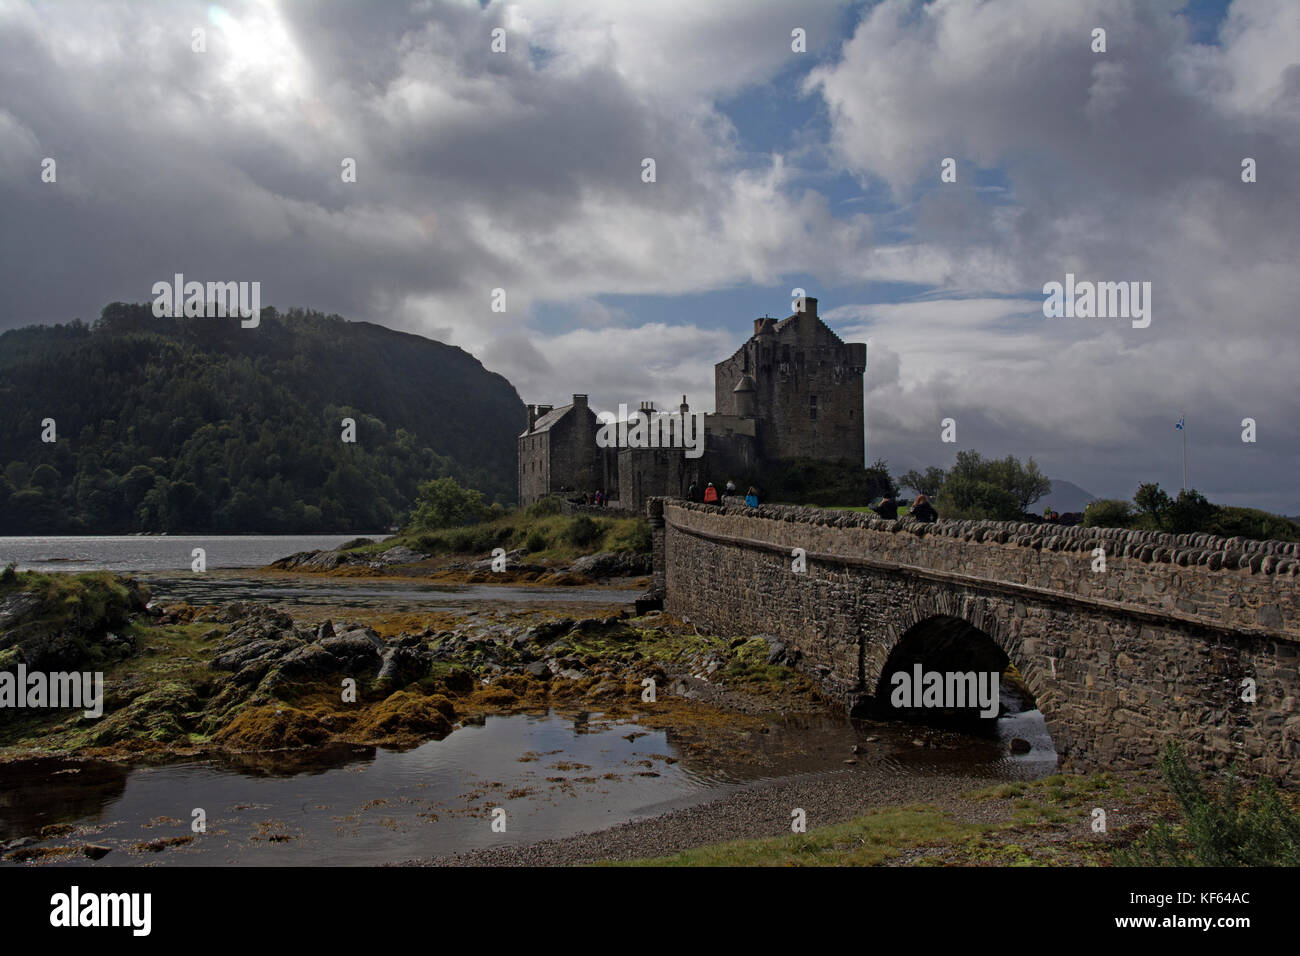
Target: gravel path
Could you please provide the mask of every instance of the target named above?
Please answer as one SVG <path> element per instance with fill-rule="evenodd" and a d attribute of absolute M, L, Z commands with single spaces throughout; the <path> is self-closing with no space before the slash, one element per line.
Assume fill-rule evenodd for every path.
<path fill-rule="evenodd" d="M 970 776 L 933 774 L 901 776 L 895 771 L 866 768 L 785 778 L 748 786 L 709 802 L 675 810 L 653 818 L 626 823 L 602 831 L 524 845 L 499 847 L 407 863 L 425 866 L 551 866 L 578 865 L 604 860 L 619 861 L 666 855 L 693 847 L 739 839 L 789 835 L 792 808 L 805 809 L 809 830 L 858 816 L 873 808 L 924 803 L 936 805 L 968 821 L 990 821 L 1003 817 L 1009 808 L 1007 802 L 996 800 L 974 802 L 960 799 L 959 794 L 993 785 L 998 781 Z"/>

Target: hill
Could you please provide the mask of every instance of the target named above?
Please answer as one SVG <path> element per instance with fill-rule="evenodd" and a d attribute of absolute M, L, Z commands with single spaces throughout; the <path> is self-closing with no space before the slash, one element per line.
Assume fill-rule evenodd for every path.
<path fill-rule="evenodd" d="M 1084 512 L 1087 502 L 1097 499 L 1095 496 L 1070 481 L 1059 479 L 1051 479 L 1051 491 L 1038 500 L 1031 508 L 1041 513 L 1048 505 L 1060 514 Z"/>
<path fill-rule="evenodd" d="M 399 522 L 423 480 L 449 475 L 503 503 L 515 498 L 517 435 L 526 419 L 525 408 L 511 383 L 459 348 L 379 326 L 311 312 L 264 309 L 259 327 L 246 329 L 234 318 L 155 318 L 149 306 L 117 303 L 106 307 L 97 323 L 23 327 L 0 334 L 0 534 L 113 533 L 136 531 L 375 531 Z M 355 443 L 342 441 L 344 417 L 356 420 Z M 56 442 L 41 441 L 45 419 L 54 419 Z"/>

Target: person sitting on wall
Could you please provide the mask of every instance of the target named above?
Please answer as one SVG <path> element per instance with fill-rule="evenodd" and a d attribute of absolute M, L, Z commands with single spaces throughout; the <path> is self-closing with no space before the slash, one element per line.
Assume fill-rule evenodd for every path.
<path fill-rule="evenodd" d="M 757 507 L 759 503 L 757 490 L 754 486 L 750 486 L 745 497 L 745 503 L 748 507 L 755 508 Z"/>
<path fill-rule="evenodd" d="M 931 523 L 936 521 L 939 516 L 936 510 L 930 503 L 926 495 L 920 493 L 913 503 L 911 511 L 911 516 L 920 521 L 926 523 Z"/>
<path fill-rule="evenodd" d="M 898 510 L 900 504 L 894 497 L 886 496 L 877 504 L 873 506 L 869 506 L 871 510 L 883 518 L 891 520 L 896 519 Z"/>
<path fill-rule="evenodd" d="M 728 480 L 725 487 L 725 494 L 729 496 L 735 495 L 737 489 L 735 484 L 732 480 Z"/>
<path fill-rule="evenodd" d="M 699 500 L 699 494 L 698 487 L 695 481 L 692 481 L 687 490 L 687 501 L 696 502 Z"/>
<path fill-rule="evenodd" d="M 708 482 L 703 493 L 703 502 L 707 504 L 719 504 L 719 496 L 718 491 L 712 482 Z"/>

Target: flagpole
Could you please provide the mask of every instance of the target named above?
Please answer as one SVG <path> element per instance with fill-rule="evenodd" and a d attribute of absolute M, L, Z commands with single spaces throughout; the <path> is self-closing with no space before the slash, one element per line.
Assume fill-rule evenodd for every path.
<path fill-rule="evenodd" d="M 1185 421 L 1185 415 L 1181 415 L 1180 420 L 1183 427 L 1181 428 L 1183 440 L 1183 491 L 1187 490 L 1187 473 L 1186 450 L 1186 437 L 1187 431 Z"/>

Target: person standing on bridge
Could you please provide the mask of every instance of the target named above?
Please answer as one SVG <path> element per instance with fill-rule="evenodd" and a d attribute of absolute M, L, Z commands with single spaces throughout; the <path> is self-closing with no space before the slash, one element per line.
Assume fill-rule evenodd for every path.
<path fill-rule="evenodd" d="M 882 518 L 890 520 L 896 519 L 899 506 L 899 502 L 894 497 L 886 496 L 876 505 L 868 507 Z"/>
<path fill-rule="evenodd" d="M 703 502 L 706 504 L 711 504 L 715 505 L 719 504 L 719 496 L 717 488 L 711 482 L 707 482 L 703 495 Z"/>
<path fill-rule="evenodd" d="M 927 496 L 923 494 L 919 494 L 916 498 L 911 509 L 911 516 L 920 521 L 926 523 L 932 523 L 936 521 L 939 516 L 936 510 L 929 502 Z"/>
<path fill-rule="evenodd" d="M 754 508 L 758 507 L 759 502 L 758 497 L 758 492 L 755 486 L 750 486 L 745 497 L 745 504 L 749 507 Z"/>

